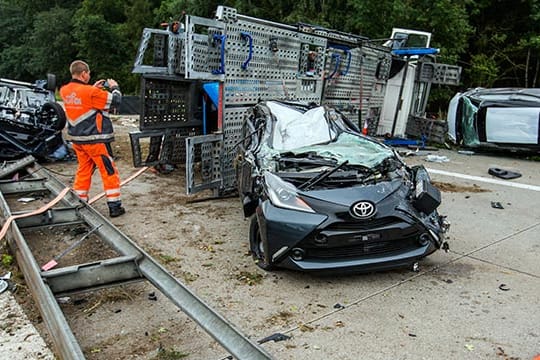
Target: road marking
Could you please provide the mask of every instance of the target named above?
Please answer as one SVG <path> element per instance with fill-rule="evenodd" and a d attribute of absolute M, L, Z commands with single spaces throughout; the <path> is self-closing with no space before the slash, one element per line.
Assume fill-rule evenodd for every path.
<path fill-rule="evenodd" d="M 427 169 L 429 173 L 438 174 L 453 177 L 482 182 L 512 187 L 530 190 L 536 191 L 540 191 L 540 186 L 531 185 L 527 184 L 513 182 L 505 181 L 494 179 L 457 173 L 440 170 L 432 169 Z"/>

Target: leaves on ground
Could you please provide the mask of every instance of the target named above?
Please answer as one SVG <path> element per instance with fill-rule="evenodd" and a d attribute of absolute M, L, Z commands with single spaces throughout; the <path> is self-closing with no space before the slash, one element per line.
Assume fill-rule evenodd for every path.
<path fill-rule="evenodd" d="M 241 282 L 250 286 L 256 285 L 261 283 L 263 279 L 263 275 L 259 273 L 253 273 L 245 271 L 241 271 L 239 272 L 241 273 L 237 274 L 236 279 Z"/>

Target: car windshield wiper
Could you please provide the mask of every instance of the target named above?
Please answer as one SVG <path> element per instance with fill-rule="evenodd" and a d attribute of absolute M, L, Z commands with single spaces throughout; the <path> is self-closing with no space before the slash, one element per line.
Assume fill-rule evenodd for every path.
<path fill-rule="evenodd" d="M 286 162 L 294 164 L 324 165 L 329 166 L 337 166 L 337 160 L 332 158 L 325 157 L 318 155 L 314 152 L 308 152 L 297 154 L 291 152 L 283 153 L 276 157 L 279 162 Z"/>
<path fill-rule="evenodd" d="M 304 164 L 304 165 L 329 166 L 336 166 L 336 161 L 329 160 L 321 158 L 320 159 L 306 158 L 285 158 L 281 157 L 277 160 L 281 163 L 288 163 L 294 165 L 299 165 Z"/>
<path fill-rule="evenodd" d="M 320 182 L 324 180 L 343 167 L 348 164 L 348 160 L 345 161 L 332 169 L 328 169 L 324 170 L 307 181 L 299 186 L 298 185 L 298 189 L 303 190 L 308 190 L 315 185 Z"/>

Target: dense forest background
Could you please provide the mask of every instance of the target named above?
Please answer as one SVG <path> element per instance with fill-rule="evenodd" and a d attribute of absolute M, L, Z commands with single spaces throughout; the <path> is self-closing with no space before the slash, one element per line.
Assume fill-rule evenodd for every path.
<path fill-rule="evenodd" d="M 462 88 L 479 87 L 536 87 L 540 79 L 540 0 L 297 0 L 243 0 L 162 0 L 0 0 L 0 77 L 29 81 L 45 78 L 46 73 L 55 73 L 60 83 L 69 80 L 68 65 L 75 58 L 85 59 L 91 65 L 93 78 L 110 77 L 117 79 L 125 93 L 137 94 L 139 83 L 138 75 L 130 73 L 143 27 L 159 28 L 161 23 L 181 19 L 183 12 L 211 18 L 218 4 L 234 7 L 242 14 L 288 24 L 304 22 L 378 39 L 387 38 L 394 26 L 432 32 L 432 46 L 442 49 L 439 62 L 463 66 Z M 458 90 L 440 88 L 437 96 L 449 100 L 448 96 Z"/>

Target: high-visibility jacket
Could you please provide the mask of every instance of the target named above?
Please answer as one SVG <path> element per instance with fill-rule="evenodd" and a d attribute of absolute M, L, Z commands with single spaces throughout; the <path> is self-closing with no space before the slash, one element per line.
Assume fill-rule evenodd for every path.
<path fill-rule="evenodd" d="M 121 101 L 121 93 L 118 89 L 114 89 L 111 93 L 107 91 L 85 83 L 76 79 L 72 79 L 69 83 L 63 86 L 60 91 L 68 121 L 68 134 L 72 142 L 78 144 L 107 143 L 114 140 L 113 126 L 108 112 L 111 106 L 118 106 Z"/>

